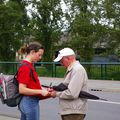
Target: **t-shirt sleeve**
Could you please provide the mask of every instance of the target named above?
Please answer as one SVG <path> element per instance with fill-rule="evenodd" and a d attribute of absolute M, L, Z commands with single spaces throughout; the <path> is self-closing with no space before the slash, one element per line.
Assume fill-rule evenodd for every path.
<path fill-rule="evenodd" d="M 30 75 L 30 70 L 27 66 L 23 66 L 19 68 L 17 78 L 19 82 L 19 83 L 26 84 L 26 86 L 29 82 L 31 78 Z"/>

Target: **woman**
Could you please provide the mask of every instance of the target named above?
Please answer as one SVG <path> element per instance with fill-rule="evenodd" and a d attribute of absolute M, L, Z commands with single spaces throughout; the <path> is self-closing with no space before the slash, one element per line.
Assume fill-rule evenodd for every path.
<path fill-rule="evenodd" d="M 26 54 L 26 56 L 24 60 L 22 60 L 21 65 L 21 66 L 18 71 L 17 79 L 19 83 L 19 91 L 23 96 L 20 103 L 19 108 L 21 112 L 21 120 L 39 120 L 40 116 L 39 115 L 40 111 L 39 110 L 39 101 L 41 97 L 42 96 L 46 97 L 50 95 L 50 94 L 47 90 L 43 89 L 42 88 L 38 78 L 38 76 L 33 66 L 32 62 L 36 62 L 41 59 L 42 56 L 44 52 L 43 46 L 42 48 L 41 44 L 35 42 L 33 43 L 29 44 L 31 45 L 21 47 L 19 51 L 22 54 Z M 32 74 L 31 72 L 32 70 Z"/>

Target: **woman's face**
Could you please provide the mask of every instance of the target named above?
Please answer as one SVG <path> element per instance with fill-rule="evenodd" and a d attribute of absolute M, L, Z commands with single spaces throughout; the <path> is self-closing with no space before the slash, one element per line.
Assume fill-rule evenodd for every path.
<path fill-rule="evenodd" d="M 39 51 L 38 52 L 34 52 L 34 55 L 33 62 L 37 62 L 38 61 L 42 58 L 44 51 L 43 49 L 39 49 Z"/>

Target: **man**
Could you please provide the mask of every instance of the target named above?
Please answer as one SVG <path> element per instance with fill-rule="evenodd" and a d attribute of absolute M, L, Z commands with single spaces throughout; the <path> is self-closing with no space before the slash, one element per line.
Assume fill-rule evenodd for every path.
<path fill-rule="evenodd" d="M 76 57 L 74 51 L 70 48 L 65 48 L 59 51 L 58 50 L 58 55 L 54 61 L 55 62 L 61 61 L 59 62 L 67 69 L 63 83 L 68 87 L 68 89 L 64 91 L 60 92 L 55 91 L 51 92 L 51 96 L 54 97 L 59 97 L 60 111 L 61 116 L 62 120 L 84 120 L 86 114 L 87 108 L 87 100 L 82 98 L 80 98 L 78 97 L 81 90 L 87 92 L 88 90 L 87 81 L 88 79 L 87 74 L 84 68 L 76 59 Z"/>

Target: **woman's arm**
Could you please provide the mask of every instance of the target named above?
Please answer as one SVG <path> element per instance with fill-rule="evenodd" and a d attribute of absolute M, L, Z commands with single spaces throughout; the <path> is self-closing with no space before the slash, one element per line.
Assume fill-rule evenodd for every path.
<path fill-rule="evenodd" d="M 19 86 L 19 92 L 20 94 L 29 95 L 38 95 L 39 94 L 43 96 L 48 96 L 50 93 L 46 90 L 45 89 L 41 90 L 37 89 L 33 89 L 27 88 L 25 84 L 20 83 Z"/>

